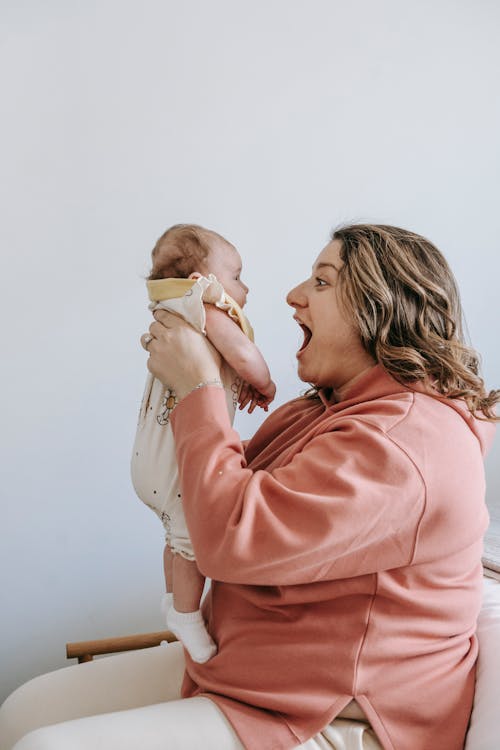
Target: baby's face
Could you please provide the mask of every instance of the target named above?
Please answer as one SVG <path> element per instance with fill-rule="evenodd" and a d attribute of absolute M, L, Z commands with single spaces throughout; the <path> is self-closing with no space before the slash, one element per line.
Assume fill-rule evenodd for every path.
<path fill-rule="evenodd" d="M 242 308 L 245 305 L 248 292 L 248 288 L 242 281 L 240 277 L 242 266 L 242 262 L 239 253 L 232 245 L 218 237 L 210 238 L 210 251 L 206 260 L 206 264 L 208 272 L 214 274 L 223 286 L 228 295 L 232 297 Z"/>

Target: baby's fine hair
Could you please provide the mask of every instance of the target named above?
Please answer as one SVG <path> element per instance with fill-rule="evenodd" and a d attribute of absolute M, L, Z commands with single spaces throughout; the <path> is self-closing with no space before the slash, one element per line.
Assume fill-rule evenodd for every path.
<path fill-rule="evenodd" d="M 207 269 L 207 259 L 211 248 L 210 243 L 210 238 L 217 237 L 225 241 L 221 236 L 214 232 L 196 224 L 176 224 L 165 231 L 156 243 L 152 251 L 152 269 L 148 279 L 152 280 L 166 278 L 188 278 L 191 273 L 197 272 L 204 273 Z"/>

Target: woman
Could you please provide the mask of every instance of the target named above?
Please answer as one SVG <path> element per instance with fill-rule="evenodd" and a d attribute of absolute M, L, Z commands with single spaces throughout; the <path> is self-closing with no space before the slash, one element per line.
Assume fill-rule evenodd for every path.
<path fill-rule="evenodd" d="M 477 646 L 474 631 L 480 605 L 482 537 L 487 525 L 482 457 L 491 437 L 498 392 L 486 393 L 478 372 L 476 355 L 462 343 L 460 302 L 452 274 L 439 251 L 424 238 L 396 227 L 356 225 L 338 230 L 316 260 L 311 277 L 290 292 L 287 299 L 305 336 L 297 356 L 299 377 L 314 386 L 308 396 L 294 400 L 272 414 L 245 448 L 227 420 L 223 389 L 212 383 L 219 375 L 202 338 L 175 317 L 160 310 L 143 341 L 149 351 L 150 372 L 176 391 L 179 403 L 171 416 L 187 519 L 201 572 L 214 581 L 204 609 L 210 632 L 220 652 L 204 665 L 187 661 L 182 693 L 188 700 L 73 721 L 31 733 L 15 749 L 89 747 L 98 736 L 102 747 L 131 747 L 140 740 L 141 748 L 197 747 L 196 735 L 203 737 L 203 747 L 266 749 L 349 747 L 391 750 L 457 750 L 462 747 L 472 704 Z M 360 728 L 354 745 L 342 735 L 343 725 Z M 168 744 L 174 724 L 185 744 Z M 109 702 L 85 713 L 110 712 Z"/>

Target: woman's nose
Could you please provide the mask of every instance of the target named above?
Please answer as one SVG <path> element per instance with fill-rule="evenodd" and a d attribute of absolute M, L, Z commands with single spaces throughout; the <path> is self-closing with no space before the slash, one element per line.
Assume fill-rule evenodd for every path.
<path fill-rule="evenodd" d="M 307 301 L 304 292 L 304 282 L 291 289 L 288 293 L 286 297 L 286 301 L 289 306 L 296 307 L 302 307 L 306 305 Z"/>

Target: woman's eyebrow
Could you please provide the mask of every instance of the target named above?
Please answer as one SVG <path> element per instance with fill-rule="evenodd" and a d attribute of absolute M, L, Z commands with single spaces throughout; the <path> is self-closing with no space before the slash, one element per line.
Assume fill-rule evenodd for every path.
<path fill-rule="evenodd" d="M 330 267 L 339 272 L 339 268 L 336 267 L 333 263 L 321 262 L 322 263 L 318 263 L 314 268 L 313 266 L 313 272 L 315 269 L 318 270 L 325 267 Z"/>

